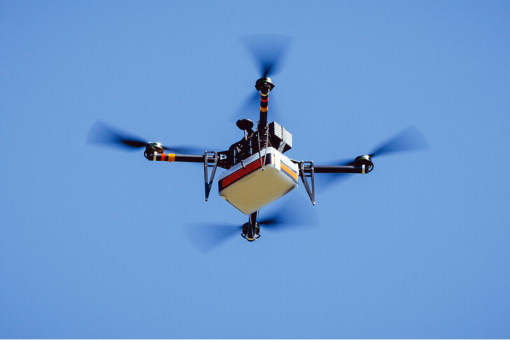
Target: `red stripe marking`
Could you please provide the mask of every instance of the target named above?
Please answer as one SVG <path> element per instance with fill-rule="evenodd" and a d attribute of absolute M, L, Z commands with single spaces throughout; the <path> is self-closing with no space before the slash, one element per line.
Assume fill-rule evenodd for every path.
<path fill-rule="evenodd" d="M 165 161 L 165 155 L 163 152 L 161 155 L 161 161 Z"/>
<path fill-rule="evenodd" d="M 261 102 L 268 102 L 268 98 L 264 99 L 261 98 Z"/>
<path fill-rule="evenodd" d="M 225 178 L 221 181 L 222 183 L 222 187 L 224 188 L 228 186 L 230 184 L 243 177 L 251 172 L 261 168 L 260 160 L 255 160 L 255 161 L 251 163 L 244 168 L 242 168 L 231 175 Z"/>

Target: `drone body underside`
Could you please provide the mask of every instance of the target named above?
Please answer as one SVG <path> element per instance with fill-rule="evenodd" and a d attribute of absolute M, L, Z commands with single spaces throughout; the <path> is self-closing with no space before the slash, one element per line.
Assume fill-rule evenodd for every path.
<path fill-rule="evenodd" d="M 298 187 L 299 171 L 299 167 L 287 157 L 274 148 L 270 147 L 262 150 L 258 153 L 251 156 L 244 161 L 244 167 L 239 164 L 229 169 L 219 176 L 218 182 L 219 192 L 220 196 L 246 215 L 252 214 L 267 205 L 273 202 Z"/>

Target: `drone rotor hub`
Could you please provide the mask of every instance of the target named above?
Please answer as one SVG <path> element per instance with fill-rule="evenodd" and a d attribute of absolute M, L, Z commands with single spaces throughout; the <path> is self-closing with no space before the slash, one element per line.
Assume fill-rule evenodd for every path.
<path fill-rule="evenodd" d="M 255 88 L 260 92 L 264 94 L 266 94 L 270 92 L 275 86 L 272 81 L 269 77 L 264 77 L 262 78 L 261 78 L 256 81 Z"/>
<path fill-rule="evenodd" d="M 147 145 L 147 148 L 149 148 L 159 153 L 163 153 L 164 150 L 161 143 L 156 142 L 152 142 Z"/>
<path fill-rule="evenodd" d="M 364 168 L 362 173 L 364 174 L 369 172 L 372 171 L 374 166 L 372 161 L 371 160 L 371 155 L 361 155 L 356 158 L 353 165 Z"/>

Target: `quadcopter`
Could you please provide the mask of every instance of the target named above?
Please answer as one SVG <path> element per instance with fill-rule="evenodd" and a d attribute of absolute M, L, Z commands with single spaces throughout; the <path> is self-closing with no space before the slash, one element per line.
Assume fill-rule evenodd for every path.
<path fill-rule="evenodd" d="M 375 148 L 371 153 L 359 156 L 346 162 L 338 162 L 328 165 L 315 164 L 312 160 L 300 161 L 290 158 L 284 154 L 293 147 L 293 135 L 275 121 L 270 122 L 268 118 L 270 93 L 276 87 L 269 76 L 275 74 L 289 41 L 283 40 L 281 36 L 255 36 L 248 45 L 260 67 L 260 78 L 255 81 L 256 92 L 251 101 L 257 101 L 259 108 L 259 118 L 256 124 L 250 119 L 244 118 L 237 120 L 236 125 L 243 133 L 243 137 L 231 145 L 228 149 L 220 151 L 203 150 L 199 152 L 196 148 L 185 146 L 167 147 L 158 142 L 150 142 L 119 130 L 99 121 L 92 126 L 88 136 L 89 142 L 143 149 L 145 159 L 154 162 L 188 162 L 202 164 L 204 169 L 205 200 L 208 200 L 218 168 L 224 169 L 217 179 L 219 195 L 243 214 L 248 216 L 248 221 L 242 227 L 241 236 L 251 243 L 260 237 L 260 224 L 269 223 L 271 219 L 259 220 L 259 211 L 264 207 L 276 201 L 297 188 L 301 182 L 312 204 L 315 205 L 316 185 L 316 177 L 325 174 L 337 175 L 346 174 L 369 174 L 374 168 L 372 158 L 389 153 L 421 149 L 429 147 L 426 140 L 416 128 L 409 128 Z"/>

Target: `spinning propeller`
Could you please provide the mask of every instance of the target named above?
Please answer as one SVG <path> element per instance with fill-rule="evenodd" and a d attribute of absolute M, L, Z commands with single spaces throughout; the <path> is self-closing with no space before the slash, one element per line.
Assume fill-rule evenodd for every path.
<path fill-rule="evenodd" d="M 425 137 L 418 129 L 413 126 L 411 126 L 406 129 L 402 131 L 386 141 L 377 146 L 371 153 L 367 155 L 371 158 L 389 154 L 394 153 L 423 150 L 430 147 Z M 352 162 L 345 163 L 342 165 L 352 165 L 356 161 L 350 161 Z"/>
<path fill-rule="evenodd" d="M 258 34 L 244 37 L 242 40 L 257 66 L 259 75 L 261 79 L 274 75 L 278 73 L 284 60 L 292 40 L 291 38 L 283 35 L 271 34 Z M 236 120 L 240 117 L 244 116 L 249 112 L 255 112 L 259 104 L 259 96 L 258 92 L 254 92 L 248 96 L 240 107 L 240 108 L 232 118 L 232 120 Z M 272 107 L 273 105 L 272 113 L 273 117 L 276 117 L 274 107 L 274 97 Z"/>
<path fill-rule="evenodd" d="M 261 78 L 268 77 L 277 73 L 282 62 L 289 47 L 291 42 L 291 38 L 286 36 L 273 34 L 258 34 L 244 37 L 243 40 L 247 48 L 251 53 L 256 63 L 259 67 L 259 74 Z"/>
<path fill-rule="evenodd" d="M 300 195 L 294 195 L 287 198 L 284 203 L 263 218 L 264 212 L 259 213 L 258 226 L 266 231 L 281 232 L 285 232 L 308 227 L 315 227 L 319 225 L 319 221 L 317 213 L 307 201 Z M 185 225 L 185 231 L 190 242 L 199 250 L 204 253 L 208 252 L 219 246 L 234 236 L 239 235 L 243 232 L 243 228 L 247 225 L 217 223 L 213 224 L 189 224 Z"/>
<path fill-rule="evenodd" d="M 360 156 L 353 160 L 341 160 L 329 163 L 329 165 L 338 166 L 350 166 L 354 165 L 358 162 L 366 162 L 366 164 L 371 163 L 371 158 L 395 153 L 424 150 L 430 148 L 428 141 L 422 133 L 414 126 L 410 126 L 374 148 L 372 152 L 366 155 Z M 345 173 L 343 174 L 331 174 L 323 174 L 319 177 L 317 177 L 320 188 L 322 190 L 330 186 L 337 181 L 349 178 L 352 174 Z"/>
<path fill-rule="evenodd" d="M 187 146 L 171 146 L 173 147 L 163 146 L 158 143 L 152 143 L 134 135 L 120 130 L 100 121 L 96 121 L 90 129 L 87 138 L 87 143 L 100 144 L 105 146 L 120 147 L 129 150 L 133 150 L 143 148 L 150 146 L 156 147 L 161 150 L 165 150 L 173 152 L 186 154 L 195 153 L 203 154 L 206 149 L 197 147 Z"/>

